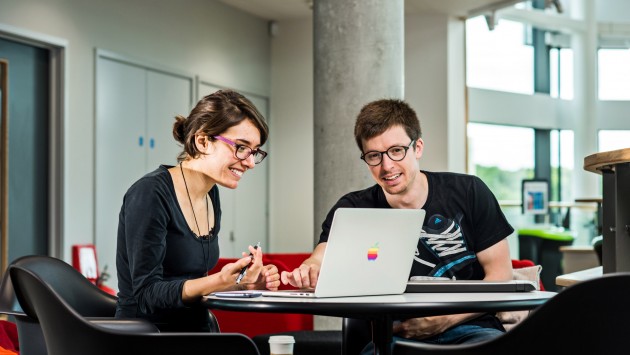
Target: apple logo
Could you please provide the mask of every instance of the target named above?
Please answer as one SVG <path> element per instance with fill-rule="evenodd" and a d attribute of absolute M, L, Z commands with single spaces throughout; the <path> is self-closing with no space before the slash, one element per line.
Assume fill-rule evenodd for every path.
<path fill-rule="evenodd" d="M 378 242 L 368 249 L 368 252 L 367 257 L 369 261 L 373 261 L 377 259 L 378 255 L 378 250 L 379 250 L 378 246 Z"/>

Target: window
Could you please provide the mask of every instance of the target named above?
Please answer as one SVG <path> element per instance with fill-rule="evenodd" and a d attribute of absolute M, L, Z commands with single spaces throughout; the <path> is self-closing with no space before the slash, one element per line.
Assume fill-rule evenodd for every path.
<path fill-rule="evenodd" d="M 572 100 L 574 95 L 573 89 L 574 85 L 573 78 L 573 50 L 566 48 L 552 48 L 550 51 L 550 75 L 551 97 L 556 98 L 560 97 L 561 99 L 568 100 Z"/>
<path fill-rule="evenodd" d="M 510 224 L 517 230 L 534 222 L 534 215 L 523 215 L 521 205 L 521 182 L 525 179 L 530 179 L 534 177 L 534 130 L 530 128 L 474 123 L 468 123 L 467 129 L 468 141 L 468 173 L 475 175 L 482 179 L 493 193 L 499 202 L 502 210 Z M 513 258 L 518 258 L 518 242 L 515 235 L 509 239 L 511 254 Z"/>
<path fill-rule="evenodd" d="M 572 177 L 574 169 L 574 132 L 570 130 L 553 130 L 550 136 L 550 154 L 551 166 L 552 170 L 551 175 L 551 187 L 552 192 L 551 197 L 551 201 L 573 201 L 573 195 L 571 190 L 572 184 Z"/>
<path fill-rule="evenodd" d="M 598 151 L 608 151 L 622 149 L 630 147 L 630 130 L 600 130 L 598 133 Z"/>
<path fill-rule="evenodd" d="M 626 49 L 600 49 L 598 52 L 598 80 L 599 78 L 598 94 L 600 100 L 630 100 L 630 50 Z"/>
<path fill-rule="evenodd" d="M 489 31 L 484 16 L 479 16 L 466 21 L 466 44 L 467 86 L 527 94 L 532 94 L 534 90 L 533 59 L 533 47 L 524 44 L 527 31 L 527 27 L 520 23 L 501 19 L 493 31 Z"/>
<path fill-rule="evenodd" d="M 534 130 L 529 128 L 473 123 L 468 123 L 468 172 L 481 178 L 493 192 L 498 200 L 521 201 L 521 180 L 533 178 L 534 158 Z"/>

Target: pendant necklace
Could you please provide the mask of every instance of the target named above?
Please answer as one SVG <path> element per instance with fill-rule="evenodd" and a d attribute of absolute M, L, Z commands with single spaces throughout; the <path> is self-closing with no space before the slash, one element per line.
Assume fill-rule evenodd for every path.
<path fill-rule="evenodd" d="M 210 248 L 208 245 L 208 250 L 206 254 L 204 243 L 203 240 L 208 240 L 210 237 L 209 216 L 208 198 L 207 193 L 205 197 L 206 201 L 206 208 L 208 215 L 208 220 L 207 218 L 208 226 L 208 234 L 204 235 L 198 235 L 198 239 L 199 239 L 202 246 L 202 253 L 204 260 L 204 268 L 208 269 L 208 263 Z M 199 234 L 201 234 L 201 231 L 199 227 L 191 198 L 189 192 L 184 174 L 183 167 L 182 163 L 180 161 L 180 168 L 182 175 L 182 177 L 188 197 L 195 222 Z M 206 270 L 205 274 L 208 275 L 208 270 Z"/>

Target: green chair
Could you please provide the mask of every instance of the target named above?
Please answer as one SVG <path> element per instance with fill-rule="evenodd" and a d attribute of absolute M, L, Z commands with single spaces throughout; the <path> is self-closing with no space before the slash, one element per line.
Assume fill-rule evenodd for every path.
<path fill-rule="evenodd" d="M 534 263 L 542 266 L 541 280 L 546 290 L 551 291 L 558 291 L 555 281 L 556 277 L 563 274 L 562 259 L 562 254 L 559 247 L 573 244 L 574 237 L 571 232 L 549 229 L 518 229 L 519 247 L 519 259 L 527 259 L 533 261 Z"/>

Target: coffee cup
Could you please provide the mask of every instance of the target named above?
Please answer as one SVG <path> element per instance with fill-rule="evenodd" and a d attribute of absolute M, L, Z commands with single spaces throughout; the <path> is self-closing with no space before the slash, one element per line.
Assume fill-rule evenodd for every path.
<path fill-rule="evenodd" d="M 269 338 L 270 351 L 270 355 L 293 355 L 293 351 L 295 340 L 293 336 L 281 335 L 271 336 Z"/>

